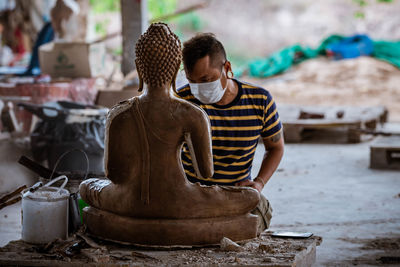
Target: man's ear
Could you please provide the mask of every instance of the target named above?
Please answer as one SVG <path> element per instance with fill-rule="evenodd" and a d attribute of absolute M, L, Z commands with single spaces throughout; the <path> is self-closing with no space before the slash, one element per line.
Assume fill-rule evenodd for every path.
<path fill-rule="evenodd" d="M 227 60 L 224 65 L 224 68 L 226 72 L 227 76 L 228 79 L 232 79 L 234 77 L 230 61 Z M 231 75 L 228 74 L 230 73 Z"/>
<path fill-rule="evenodd" d="M 138 66 L 137 59 L 135 59 L 136 70 L 137 70 L 139 81 L 139 87 L 138 91 L 141 92 L 143 89 L 143 82 L 142 75 L 140 71 L 140 68 Z"/>

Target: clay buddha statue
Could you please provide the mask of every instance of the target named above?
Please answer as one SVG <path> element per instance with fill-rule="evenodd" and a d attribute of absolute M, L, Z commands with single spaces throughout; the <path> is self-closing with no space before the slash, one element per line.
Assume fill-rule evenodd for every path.
<path fill-rule="evenodd" d="M 136 64 L 140 82 L 140 90 L 144 89 L 141 95 L 120 103 L 110 110 L 107 120 L 105 147 L 105 169 L 108 180 L 89 179 L 82 182 L 80 186 L 81 197 L 90 206 L 85 208 L 83 214 L 85 223 L 89 232 L 101 238 L 134 244 L 155 245 L 201 245 L 218 243 L 223 236 L 236 240 L 248 239 L 256 236 L 257 217 L 249 214 L 259 202 L 259 194 L 255 189 L 244 187 L 220 186 L 204 186 L 189 182 L 185 176 L 181 161 L 181 148 L 185 141 L 189 146 L 197 174 L 202 177 L 211 177 L 213 173 L 213 161 L 211 145 L 210 125 L 207 115 L 198 107 L 175 96 L 171 88 L 176 92 L 175 81 L 181 62 L 181 45 L 177 36 L 163 22 L 151 25 L 136 43 Z"/>

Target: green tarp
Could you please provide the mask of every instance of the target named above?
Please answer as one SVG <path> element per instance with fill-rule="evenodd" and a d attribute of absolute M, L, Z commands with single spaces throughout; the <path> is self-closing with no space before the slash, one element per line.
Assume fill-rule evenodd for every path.
<path fill-rule="evenodd" d="M 290 68 L 292 66 L 300 63 L 308 59 L 317 58 L 315 57 L 326 55 L 326 47 L 333 43 L 338 42 L 347 37 L 339 35 L 332 35 L 323 40 L 318 48 L 314 49 L 297 44 L 283 49 L 272 54 L 266 58 L 262 59 L 257 59 L 249 63 L 248 66 L 249 75 L 255 77 L 263 78 L 279 74 Z M 400 42 L 374 41 L 374 53 L 371 55 L 378 59 L 386 61 L 400 68 Z M 240 76 L 244 71 L 240 71 L 235 75 Z"/>
<path fill-rule="evenodd" d="M 374 51 L 372 55 L 374 57 L 381 60 L 386 61 L 400 69 L 400 41 L 398 42 L 378 41 L 374 41 Z"/>

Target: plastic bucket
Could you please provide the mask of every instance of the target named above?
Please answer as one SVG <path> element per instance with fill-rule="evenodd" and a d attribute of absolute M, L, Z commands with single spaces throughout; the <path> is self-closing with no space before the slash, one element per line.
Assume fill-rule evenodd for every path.
<path fill-rule="evenodd" d="M 68 236 L 68 231 L 69 191 L 64 188 L 69 179 L 65 176 L 61 176 L 54 179 L 34 192 L 30 192 L 28 188 L 22 192 L 22 240 L 30 243 L 41 244 L 52 242 L 56 239 L 66 239 Z M 58 188 L 56 187 L 48 187 L 52 184 L 62 179 L 65 179 L 64 183 Z"/>

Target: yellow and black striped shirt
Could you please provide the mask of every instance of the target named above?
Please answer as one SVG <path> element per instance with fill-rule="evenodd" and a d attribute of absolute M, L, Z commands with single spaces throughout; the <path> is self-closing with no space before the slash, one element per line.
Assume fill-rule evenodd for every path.
<path fill-rule="evenodd" d="M 238 96 L 229 104 L 224 106 L 213 104 L 204 104 L 197 100 L 191 93 L 189 85 L 184 86 L 178 90 L 178 96 L 200 106 L 208 115 L 211 123 L 212 137 L 212 144 L 214 167 L 214 173 L 213 177 L 205 178 L 200 178 L 196 176 L 192 163 L 188 147 L 184 145 L 182 153 L 182 161 L 184 169 L 188 179 L 192 182 L 199 182 L 206 185 L 218 184 L 227 185 L 232 185 L 243 180 L 250 179 L 252 163 L 259 138 L 269 138 L 277 134 L 282 130 L 282 126 L 279 117 L 274 101 L 270 93 L 266 90 L 262 88 L 238 81 L 234 79 L 238 86 Z"/>

